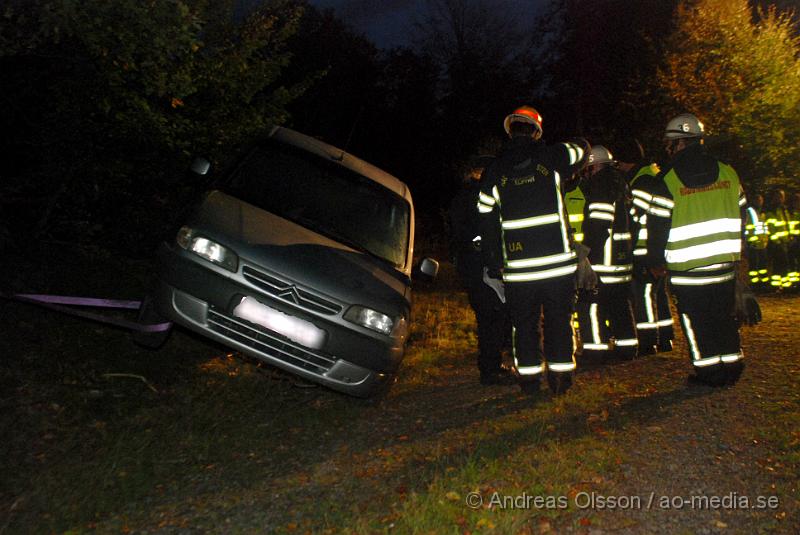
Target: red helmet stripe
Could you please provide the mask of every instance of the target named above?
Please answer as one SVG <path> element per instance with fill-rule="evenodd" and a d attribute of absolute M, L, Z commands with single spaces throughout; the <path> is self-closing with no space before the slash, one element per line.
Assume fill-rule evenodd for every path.
<path fill-rule="evenodd" d="M 528 117 L 535 121 L 540 127 L 542 121 L 541 116 L 535 111 L 528 108 L 522 107 L 524 108 L 519 108 L 514 111 L 512 115 L 520 115 Z"/>

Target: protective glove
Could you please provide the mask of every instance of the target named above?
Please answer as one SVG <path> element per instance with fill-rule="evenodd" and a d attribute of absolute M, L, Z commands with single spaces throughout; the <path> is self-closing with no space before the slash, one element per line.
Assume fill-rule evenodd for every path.
<path fill-rule="evenodd" d="M 591 250 L 589 247 L 579 242 L 575 242 L 573 245 L 573 248 L 577 255 L 579 261 L 586 259 L 588 259 L 588 256 Z"/>
<path fill-rule="evenodd" d="M 654 280 L 657 280 L 666 277 L 667 271 L 665 266 L 652 266 L 647 269 Z"/>
<path fill-rule="evenodd" d="M 634 264 L 634 269 L 632 275 L 633 279 L 643 284 L 652 283 L 656 282 L 656 280 L 650 272 L 650 270 L 646 267 Z"/>
<path fill-rule="evenodd" d="M 588 162 L 589 156 L 591 152 L 591 145 L 587 139 L 582 137 L 577 137 L 569 140 L 570 142 L 579 146 L 583 151 L 583 157 L 578 165 L 578 169 L 584 168 Z"/>
<path fill-rule="evenodd" d="M 497 295 L 499 300 L 503 303 L 506 303 L 504 284 L 500 278 L 500 274 L 495 271 L 490 276 L 488 267 L 483 267 L 483 282 L 489 286 Z"/>
<path fill-rule="evenodd" d="M 576 285 L 578 290 L 593 291 L 597 290 L 598 279 L 588 259 L 590 248 L 580 243 L 574 243 L 574 249 L 578 257 L 578 262 L 576 276 Z"/>
<path fill-rule="evenodd" d="M 751 289 L 746 285 L 737 279 L 735 289 L 735 314 L 737 321 L 740 325 L 744 324 L 750 326 L 756 325 L 761 322 L 762 318 L 760 307 Z"/>

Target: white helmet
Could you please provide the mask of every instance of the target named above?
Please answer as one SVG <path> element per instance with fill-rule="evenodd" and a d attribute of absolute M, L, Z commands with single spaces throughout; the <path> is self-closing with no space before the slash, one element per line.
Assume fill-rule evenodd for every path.
<path fill-rule="evenodd" d="M 586 165 L 595 165 L 609 163 L 615 163 L 613 156 L 607 148 L 601 145 L 593 145 L 590 153 L 588 157 Z"/>
<path fill-rule="evenodd" d="M 682 113 L 669 121 L 666 127 L 664 137 L 666 139 L 675 139 L 701 137 L 704 135 L 704 125 L 696 116 L 690 113 Z"/>

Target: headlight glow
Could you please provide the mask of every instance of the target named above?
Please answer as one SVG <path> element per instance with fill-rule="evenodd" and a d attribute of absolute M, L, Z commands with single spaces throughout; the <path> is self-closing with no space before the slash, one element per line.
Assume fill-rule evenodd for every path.
<path fill-rule="evenodd" d="M 343 317 L 347 320 L 383 334 L 389 335 L 392 331 L 394 323 L 391 317 L 377 311 L 361 306 L 352 306 Z"/>
<path fill-rule="evenodd" d="M 201 256 L 203 256 L 215 263 L 220 263 L 225 259 L 226 250 L 217 243 L 202 237 L 197 237 L 192 240 L 191 250 Z"/>
<path fill-rule="evenodd" d="M 195 236 L 193 229 L 183 226 L 179 231 L 176 237 L 176 242 L 183 248 L 189 250 L 211 262 L 234 272 L 238 269 L 238 257 L 233 251 L 210 239 L 200 236 Z"/>

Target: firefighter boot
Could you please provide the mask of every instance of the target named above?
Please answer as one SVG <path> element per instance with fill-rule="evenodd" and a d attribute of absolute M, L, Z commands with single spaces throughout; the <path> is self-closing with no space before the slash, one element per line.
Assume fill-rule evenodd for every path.
<path fill-rule="evenodd" d="M 640 357 L 652 355 L 658 352 L 656 345 L 644 343 L 640 339 L 640 343 L 638 355 Z"/>
<path fill-rule="evenodd" d="M 728 363 L 724 364 L 726 375 L 726 384 L 730 385 L 734 385 L 739 379 L 744 369 L 745 363 L 741 360 L 732 363 Z"/>
<path fill-rule="evenodd" d="M 572 376 L 571 372 L 549 372 L 547 378 L 549 387 L 552 393 L 557 396 L 566 393 L 572 384 Z"/>
<path fill-rule="evenodd" d="M 584 348 L 581 354 L 579 362 L 582 368 L 595 368 L 603 366 L 608 362 L 608 350 L 602 350 L 586 349 Z"/>
<path fill-rule="evenodd" d="M 607 361 L 612 362 L 620 362 L 634 360 L 638 355 L 638 342 L 637 345 L 619 345 L 615 344 L 607 357 Z"/>
<path fill-rule="evenodd" d="M 531 396 L 538 396 L 540 392 L 540 382 L 541 384 L 540 376 L 537 375 L 533 378 L 521 378 L 519 382 L 520 387 L 522 392 L 526 395 Z"/>
<path fill-rule="evenodd" d="M 501 366 L 501 367 L 495 370 L 487 371 L 480 371 L 480 384 L 485 386 L 492 385 L 513 385 L 516 381 L 515 377 L 512 371 L 507 368 Z"/>
<path fill-rule="evenodd" d="M 728 375 L 722 363 L 705 368 L 697 369 L 694 374 L 689 376 L 688 380 L 690 384 L 701 385 L 713 387 L 719 387 L 727 385 Z"/>
<path fill-rule="evenodd" d="M 671 352 L 673 349 L 673 341 L 670 339 L 666 339 L 664 340 L 660 340 L 658 344 L 658 351 L 659 353 L 666 352 Z"/>

